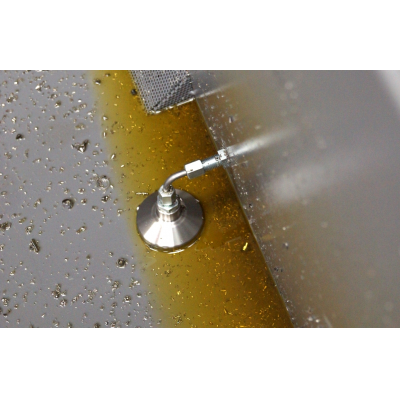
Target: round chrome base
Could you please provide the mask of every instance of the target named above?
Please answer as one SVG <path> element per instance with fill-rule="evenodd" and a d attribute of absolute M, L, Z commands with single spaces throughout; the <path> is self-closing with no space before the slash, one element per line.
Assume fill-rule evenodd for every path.
<path fill-rule="evenodd" d="M 139 234 L 146 244 L 153 249 L 166 252 L 170 252 L 187 247 L 197 239 L 202 229 L 204 222 L 203 210 L 198 200 L 188 193 L 181 190 L 176 190 L 177 195 L 180 197 L 181 207 L 181 212 L 178 218 L 172 221 L 167 221 L 161 218 L 157 209 L 157 192 L 147 197 L 137 209 L 137 227 Z"/>

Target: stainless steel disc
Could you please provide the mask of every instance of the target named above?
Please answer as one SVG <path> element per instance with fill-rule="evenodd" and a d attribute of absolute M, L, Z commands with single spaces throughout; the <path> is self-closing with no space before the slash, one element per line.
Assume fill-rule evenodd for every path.
<path fill-rule="evenodd" d="M 181 214 L 175 221 L 166 221 L 161 218 L 157 210 L 157 192 L 147 197 L 137 209 L 137 227 L 139 234 L 144 241 L 150 248 L 162 251 L 170 252 L 187 247 L 197 239 L 201 232 L 204 222 L 203 210 L 198 200 L 188 193 L 181 190 L 176 190 L 177 195 L 181 198 Z"/>

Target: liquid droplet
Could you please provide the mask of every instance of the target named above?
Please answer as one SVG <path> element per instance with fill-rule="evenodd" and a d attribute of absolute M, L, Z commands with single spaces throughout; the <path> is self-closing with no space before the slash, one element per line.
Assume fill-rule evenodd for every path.
<path fill-rule="evenodd" d="M 110 186 L 110 181 L 108 177 L 104 175 L 97 179 L 97 186 L 102 189 L 105 190 Z"/>
<path fill-rule="evenodd" d="M 125 265 L 126 267 L 128 261 L 124 258 L 119 258 L 117 262 L 116 263 L 117 267 L 120 268 L 125 268 Z"/>
<path fill-rule="evenodd" d="M 72 209 L 74 205 L 74 200 L 70 198 L 68 199 L 64 199 L 62 202 L 63 207 L 67 209 Z"/>

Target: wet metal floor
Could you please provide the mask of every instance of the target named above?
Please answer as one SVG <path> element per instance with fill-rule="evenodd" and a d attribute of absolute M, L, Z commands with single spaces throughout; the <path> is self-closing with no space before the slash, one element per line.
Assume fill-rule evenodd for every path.
<path fill-rule="evenodd" d="M 40 71 L 18 72 L 0 72 L 0 251 L 0 327 L 121 327 L 182 326 L 186 327 L 291 326 L 287 313 L 252 235 L 224 170 L 215 171 L 195 181 L 180 180 L 176 187 L 187 190 L 201 200 L 206 216 L 206 225 L 200 240 L 192 247 L 175 255 L 153 252 L 146 248 L 137 235 L 135 227 L 136 208 L 147 194 L 157 189 L 168 174 L 180 169 L 186 162 L 211 155 L 215 152 L 194 102 L 150 118 L 143 111 L 138 98 L 131 94 L 132 84 L 128 72 Z"/>

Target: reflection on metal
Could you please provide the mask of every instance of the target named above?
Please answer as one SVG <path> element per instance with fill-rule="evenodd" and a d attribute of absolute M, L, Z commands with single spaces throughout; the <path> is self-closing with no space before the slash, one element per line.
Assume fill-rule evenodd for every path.
<path fill-rule="evenodd" d="M 175 251 L 187 247 L 193 243 L 199 235 L 203 226 L 204 220 L 202 208 L 198 200 L 185 191 L 174 189 L 176 201 L 175 208 L 171 212 L 160 207 L 158 199 L 159 195 L 157 191 L 145 199 L 143 203 L 138 207 L 137 214 L 137 226 L 139 234 L 149 247 L 156 250 L 168 252 Z"/>
<path fill-rule="evenodd" d="M 394 71 L 190 71 L 198 103 L 217 148 L 224 147 L 232 160 L 227 170 L 251 227 L 295 325 L 300 326 L 400 326 L 400 243 L 400 220 L 397 216 L 400 196 L 400 95 L 400 72 Z"/>
<path fill-rule="evenodd" d="M 217 154 L 204 160 L 197 160 L 185 165 L 185 169 L 169 176 L 159 190 L 148 197 L 144 201 L 137 209 L 137 228 L 141 237 L 150 248 L 166 252 L 172 252 L 189 246 L 197 239 L 202 229 L 204 222 L 203 212 L 199 201 L 190 194 L 181 190 L 177 190 L 172 187 L 172 183 L 176 180 L 186 176 L 190 179 L 203 175 L 210 170 L 227 164 L 228 160 L 227 154 L 225 150 L 219 150 Z"/>

